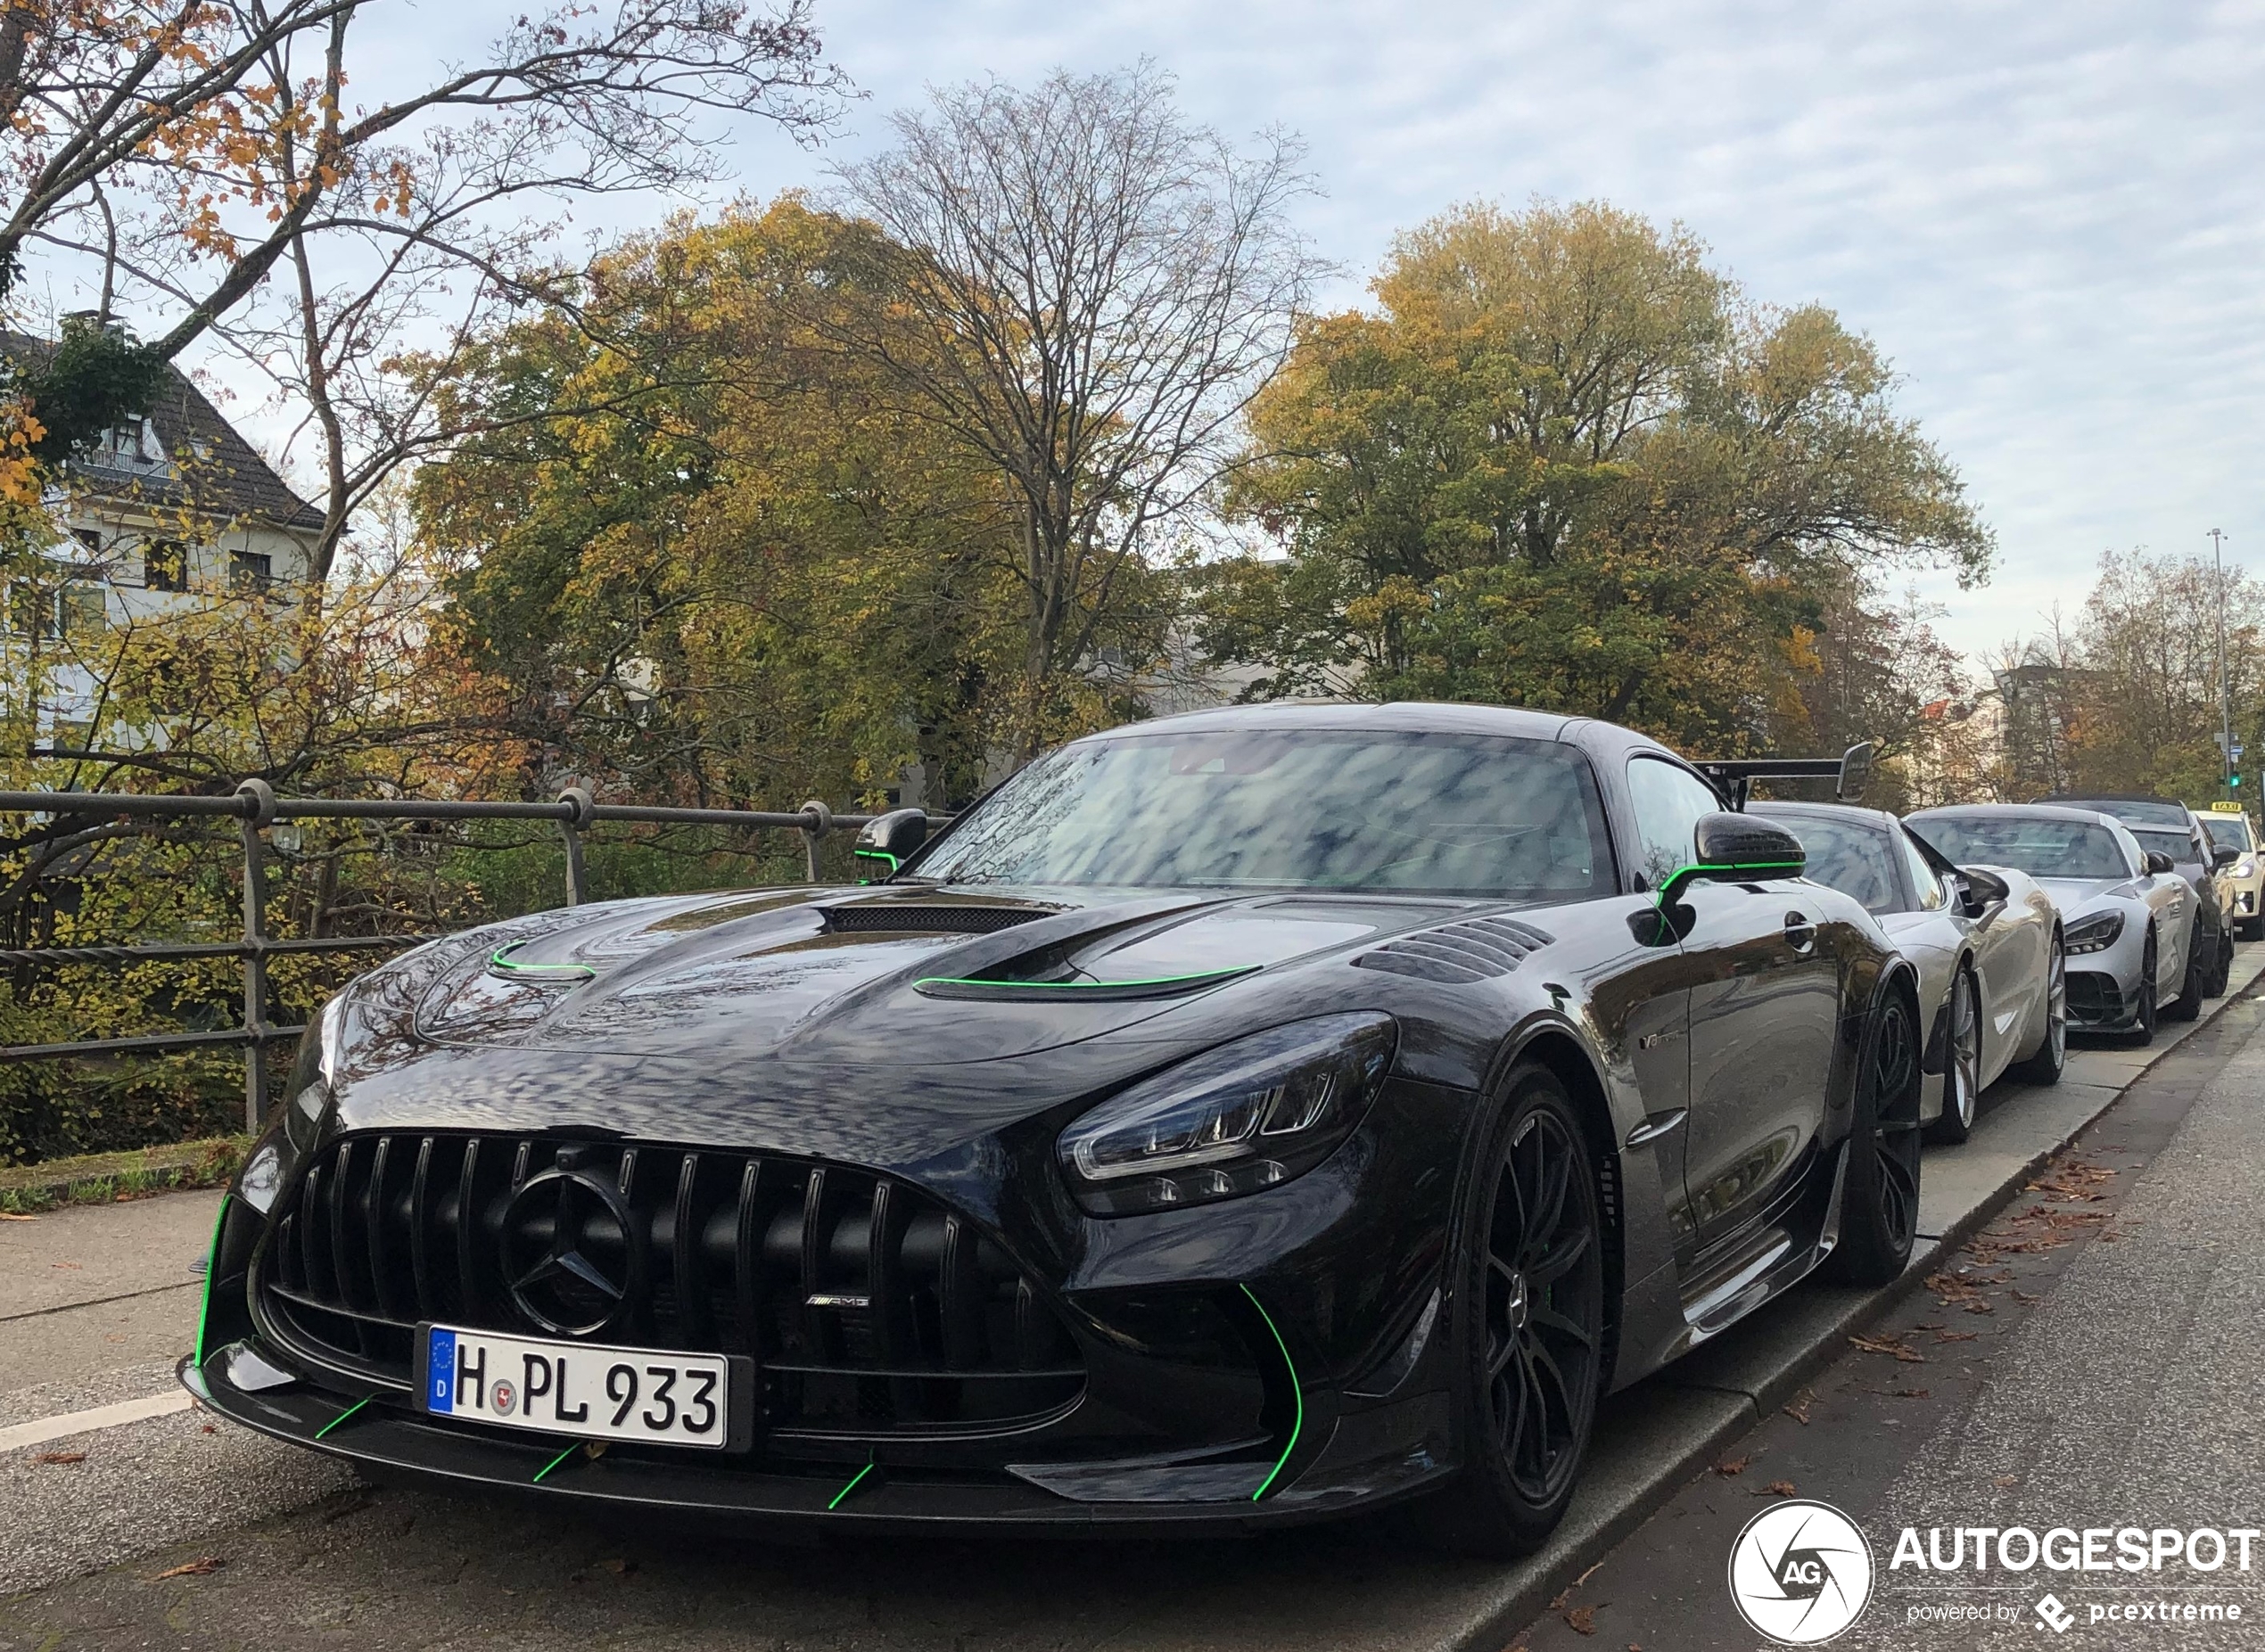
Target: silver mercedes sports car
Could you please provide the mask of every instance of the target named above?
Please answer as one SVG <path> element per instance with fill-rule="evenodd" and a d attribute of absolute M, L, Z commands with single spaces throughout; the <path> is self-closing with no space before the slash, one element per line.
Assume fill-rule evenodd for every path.
<path fill-rule="evenodd" d="M 2080 1029 L 2129 1032 L 2140 1045 L 2152 1041 L 2159 1011 L 2189 1017 L 2200 1003 L 2180 1001 L 2182 982 L 2192 988 L 2187 953 L 2197 927 L 2196 895 L 2166 855 L 2145 849 L 2123 825 L 2103 812 L 2033 804 L 1956 806 L 1912 814 L 1905 822 L 1920 839 L 1961 867 L 2009 868 L 2033 875 L 2060 909 L 2066 964 L 2066 994 L 2070 1015 Z"/>
<path fill-rule="evenodd" d="M 1921 1116 L 1932 1140 L 1964 1142 L 1975 1122 L 1981 1092 L 2008 1070 L 2031 1083 L 2057 1083 L 2064 1063 L 2068 1007 L 2059 916 L 2053 900 L 2035 879 L 2017 868 L 1957 866 L 1886 811 L 1808 802 L 1757 802 L 1749 810 L 1782 823 L 1800 839 L 1808 856 L 1807 875 L 1859 900 L 1918 970 L 1927 1032 L 1923 1067 L 1941 1081 L 1929 1087 Z"/>

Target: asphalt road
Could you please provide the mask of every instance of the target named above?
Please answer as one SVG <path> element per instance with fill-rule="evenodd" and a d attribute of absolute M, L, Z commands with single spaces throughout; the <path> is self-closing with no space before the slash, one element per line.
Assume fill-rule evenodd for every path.
<path fill-rule="evenodd" d="M 2265 1003 L 2253 995 L 2162 1060 L 1919 1291 L 1759 1428 L 1737 1442 L 1511 1644 L 1528 1652 L 1623 1647 L 1747 1652 L 1765 1642 L 1733 1609 L 1727 1570 L 1734 1541 L 1758 1511 L 1789 1496 L 1819 1500 L 1851 1517 L 1870 1542 L 1874 1566 L 1872 1601 L 1834 1647 L 1889 1649 L 2265 1646 L 2265 1535 L 2254 1540 L 2246 1574 L 2231 1542 L 2223 1566 L 2195 1570 L 2183 1554 L 2157 1568 L 2055 1569 L 2043 1560 L 2010 1571 L 1996 1549 L 1977 1570 L 1972 1538 L 1956 1549 L 1955 1530 L 2144 1529 L 2178 1533 L 2265 1527 Z M 1890 1566 L 1907 1526 L 1960 1569 Z"/>
<path fill-rule="evenodd" d="M 637 1646 L 1025 1652 L 1064 1648 L 1502 1648 L 1502 1603 L 1517 1596 L 1504 1569 L 1438 1558 L 1378 1521 L 1297 1533 L 1178 1543 L 782 1542 L 680 1533 L 532 1508 L 365 1487 L 340 1466 L 184 1410 L 9 1449 L 9 1428 L 171 1391 L 170 1360 L 193 1337 L 201 1254 L 216 1196 L 180 1195 L 0 1225 L 0 1648 Z M 1723 1556 L 1764 1484 L 1783 1477 L 1842 1503 L 1866 1523 L 1964 1492 L 1982 1466 L 1993 1497 L 2002 1474 L 2074 1473 L 2050 1442 L 2073 1345 L 2097 1368 L 2083 1394 L 2131 1426 L 2177 1432 L 2186 1424 L 2144 1410 L 2170 1360 L 2211 1358 L 2217 1383 L 2244 1361 L 2147 1322 L 2170 1303 L 2242 1302 L 2260 1220 L 2236 1214 L 2261 1165 L 2246 1145 L 2222 1165 L 2210 1149 L 2157 1195 L 2179 1205 L 2187 1172 L 2209 1188 L 2158 1232 L 2187 1235 L 2175 1299 L 2137 1269 L 2131 1315 L 2098 1323 L 2122 1340 L 2090 1345 L 2084 1298 L 2069 1329 L 2026 1366 L 2035 1397 L 2019 1400 L 1999 1342 L 2047 1318 L 2061 1273 L 2096 1251 L 2119 1266 L 2155 1238 L 2146 1221 L 2104 1245 L 2076 1222 L 2074 1241 L 1993 1257 L 1989 1315 L 1915 1297 L 1905 1319 L 1981 1329 L 1915 1364 L 1863 1353 L 1819 1377 L 1806 1426 L 1778 1414 L 1759 1372 L 1810 1330 L 1864 1307 L 1859 1294 L 1806 1288 L 1670 1373 L 1614 1401 L 1586 1497 L 1603 1516 L 1700 1445 L 1771 1418 L 1725 1455 L 1754 1457 L 1735 1477 L 1704 1474 L 1526 1637 L 1533 1646 L 1752 1647 L 1726 1604 Z M 2148 1057 L 2106 1048 L 2080 1056 L 2058 1090 L 1994 1089 L 1974 1142 L 1928 1156 L 1928 1186 L 1938 1224 L 1966 1210 L 2137 1075 Z M 2190 1459 L 2152 1434 L 2101 1471 L 2108 1482 L 2184 1485 L 2179 1475 L 2257 1462 L 2254 1393 Z M 2168 1054 L 2107 1120 L 2196 1095 L 2264 1007 L 2240 1004 Z M 2104 1186 L 2126 1204 L 2175 1151 L 2167 1114 Z M 2265 1052 L 2228 1074 L 2265 1099 Z M 2255 1320 L 2235 1316 L 2220 1327 L 2255 1344 Z M 2035 1466 L 1999 1467 L 2036 1439 Z M 1895 1633 L 1875 1644 L 1959 1646 Z M 1956 1512 L 1987 1524 L 1982 1501 Z"/>

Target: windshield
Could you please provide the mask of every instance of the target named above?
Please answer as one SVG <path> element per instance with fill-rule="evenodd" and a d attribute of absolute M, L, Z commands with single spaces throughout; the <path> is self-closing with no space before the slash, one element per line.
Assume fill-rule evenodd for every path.
<path fill-rule="evenodd" d="M 2228 847 L 2245 851 L 2255 847 L 2249 818 L 2245 814 L 2213 813 L 2202 816 L 2206 833 L 2214 848 Z"/>
<path fill-rule="evenodd" d="M 1807 857 L 1805 876 L 1853 897 L 1875 915 L 1900 909 L 1904 905 L 1890 859 L 1890 842 L 1884 833 L 1855 821 L 1821 816 L 1770 810 L 1768 814 L 1800 839 Z"/>
<path fill-rule="evenodd" d="M 2143 824 L 2184 829 L 2187 824 L 2187 810 L 2180 803 L 2116 799 L 2087 800 L 2079 798 L 2049 800 L 2072 808 L 2091 809 L 2112 817 L 2135 830 Z"/>
<path fill-rule="evenodd" d="M 2168 829 L 2126 823 L 2144 850 L 2163 853 L 2175 863 L 2194 863 L 2196 859 L 2196 852 L 2190 834 L 2184 829 Z"/>
<path fill-rule="evenodd" d="M 1037 760 L 1003 785 L 909 868 L 917 876 L 945 882 L 1126 887 L 1357 889 L 1542 900 L 1576 900 L 1612 892 L 1612 866 L 1601 805 L 1585 758 L 1569 745 L 1503 737 L 1313 729 L 1118 736 L 1075 744 Z"/>
<path fill-rule="evenodd" d="M 2003 865 L 2039 878 L 2121 879 L 2133 875 L 2121 843 L 2110 828 L 2084 822 L 2041 817 L 1937 815 L 1913 818 L 1906 825 L 1955 865 Z"/>

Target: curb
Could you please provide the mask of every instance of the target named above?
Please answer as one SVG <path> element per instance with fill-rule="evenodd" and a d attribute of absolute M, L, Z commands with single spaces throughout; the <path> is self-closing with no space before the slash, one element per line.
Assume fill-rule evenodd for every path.
<path fill-rule="evenodd" d="M 1653 1405 L 1685 1411 L 1708 1394 L 1732 1408 L 1713 1422 L 1680 1433 L 1664 1458 L 1615 1502 L 1573 1532 L 1564 1526 L 1533 1558 L 1520 1564 L 1503 1581 L 1503 1592 L 1437 1642 L 1446 1652 L 1499 1652 L 1547 1610 L 1550 1602 L 1595 1565 L 1718 1457 L 1723 1449 L 1755 1428 L 1846 1349 L 1848 1337 L 1860 1334 L 1915 1291 L 1944 1259 L 1998 1215 L 2035 1172 L 2113 1108 L 2158 1064 L 2265 982 L 2264 967 L 2208 1007 L 2175 1040 L 2150 1052 L 2145 1064 L 2082 1118 L 2064 1124 L 2053 1140 L 1975 1201 L 1937 1237 L 1919 1240 L 1909 1265 L 1897 1280 L 1863 1294 L 1824 1316 L 1789 1347 L 1771 1351 L 1751 1386 L 1675 1381 L 1676 1364 L 1627 1392 L 1632 1396 L 1659 1384 Z M 1704 1347 L 1685 1359 L 1702 1361 Z"/>

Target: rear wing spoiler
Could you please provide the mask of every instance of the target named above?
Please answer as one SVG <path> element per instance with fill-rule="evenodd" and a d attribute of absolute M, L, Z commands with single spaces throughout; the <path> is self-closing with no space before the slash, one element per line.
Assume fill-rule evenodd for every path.
<path fill-rule="evenodd" d="M 1869 780 L 1875 743 L 1866 742 L 1849 747 L 1841 758 L 1773 758 L 1699 760 L 1693 765 L 1729 799 L 1734 810 L 1743 810 L 1748 802 L 1751 784 L 1756 779 L 1789 778 L 1830 779 L 1835 782 L 1834 798 L 1843 803 L 1857 801 Z"/>

